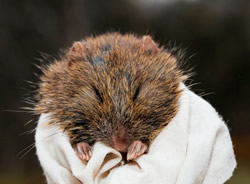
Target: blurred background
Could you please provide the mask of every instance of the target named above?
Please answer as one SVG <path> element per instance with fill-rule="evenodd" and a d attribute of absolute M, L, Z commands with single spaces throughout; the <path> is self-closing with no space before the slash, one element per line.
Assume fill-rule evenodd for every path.
<path fill-rule="evenodd" d="M 29 95 L 29 91 L 33 90 L 26 81 L 38 82 L 38 78 L 33 74 L 41 72 L 33 65 L 39 63 L 38 59 L 42 58 L 40 53 L 46 53 L 53 56 L 57 56 L 60 49 L 70 47 L 73 41 L 80 40 L 87 36 L 100 34 L 109 31 L 119 31 L 123 33 L 150 34 L 159 44 L 185 49 L 187 64 L 194 69 L 196 75 L 191 78 L 196 84 L 192 89 L 199 94 L 209 94 L 203 97 L 213 105 L 224 118 L 230 130 L 232 137 L 238 165 L 233 177 L 226 183 L 231 184 L 245 184 L 250 183 L 250 67 L 250 0 L 105 0 L 21 0 L 0 0 L 0 96 L 0 178 L 0 184 L 7 184 L 21 183 L 30 184 L 40 184 L 45 183 L 41 168 L 36 157 L 34 148 L 30 150 L 34 141 L 34 133 L 28 131 L 35 129 L 37 117 L 25 112 L 19 109 L 29 105 L 24 103 L 23 99 Z"/>

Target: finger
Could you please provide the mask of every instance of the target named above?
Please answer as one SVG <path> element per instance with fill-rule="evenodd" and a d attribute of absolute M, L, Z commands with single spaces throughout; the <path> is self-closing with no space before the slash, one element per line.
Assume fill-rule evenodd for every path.
<path fill-rule="evenodd" d="M 132 143 L 129 148 L 129 150 L 127 154 L 127 160 L 132 160 L 134 156 L 135 152 L 135 145 L 136 144 Z"/>
<path fill-rule="evenodd" d="M 147 151 L 147 146 L 146 145 L 142 143 L 140 150 L 138 153 L 140 155 L 144 153 L 145 153 L 146 149 Z"/>
<path fill-rule="evenodd" d="M 87 161 L 88 160 L 90 159 L 90 153 L 89 155 L 90 149 L 90 147 L 88 146 L 84 146 L 83 150 Z"/>
<path fill-rule="evenodd" d="M 79 145 L 78 143 L 76 147 L 77 149 L 77 154 L 81 160 L 89 160 L 90 158 L 88 155 L 88 148 L 89 146 L 88 145 L 79 143 Z"/>
<path fill-rule="evenodd" d="M 92 157 L 92 153 L 91 149 L 89 149 L 88 154 L 91 158 Z"/>
<path fill-rule="evenodd" d="M 138 152 L 140 152 L 142 143 L 138 142 L 137 142 L 135 150 L 136 155 Z"/>

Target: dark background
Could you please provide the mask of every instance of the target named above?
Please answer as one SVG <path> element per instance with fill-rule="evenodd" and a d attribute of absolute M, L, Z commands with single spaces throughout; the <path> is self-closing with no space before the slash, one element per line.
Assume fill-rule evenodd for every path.
<path fill-rule="evenodd" d="M 204 98 L 212 104 L 224 118 L 230 130 L 234 145 L 238 166 L 233 177 L 227 184 L 240 183 L 249 183 L 250 175 L 250 86 L 250 0 L 159 0 L 112 0 L 108 1 L 102 0 L 35 0 L 10 0 L 6 1 L 0 0 L 0 80 L 1 84 L 0 97 L 0 183 L 6 184 L 19 183 L 29 184 L 34 183 L 45 183 L 40 166 L 37 160 L 34 149 L 24 156 L 25 152 L 18 155 L 19 152 L 34 142 L 34 133 L 21 134 L 35 128 L 37 117 L 22 111 L 21 107 L 30 106 L 22 101 L 33 90 L 26 81 L 38 82 L 38 78 L 33 74 L 41 72 L 33 65 L 39 63 L 38 58 L 42 58 L 41 52 L 56 56 L 62 48 L 70 47 L 73 41 L 79 40 L 91 35 L 95 35 L 110 31 L 130 32 L 138 34 L 150 34 L 160 45 L 175 46 L 186 50 L 186 64 L 193 68 L 196 75 L 192 77 L 193 83 L 199 83 L 192 87 L 195 92 L 201 94 L 205 92 Z M 33 121 L 25 125 L 25 123 L 33 119 Z"/>

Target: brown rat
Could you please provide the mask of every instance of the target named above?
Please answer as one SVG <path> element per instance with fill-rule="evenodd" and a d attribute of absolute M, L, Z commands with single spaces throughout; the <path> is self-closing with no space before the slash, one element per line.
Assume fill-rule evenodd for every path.
<path fill-rule="evenodd" d="M 146 152 L 152 141 L 171 120 L 176 114 L 178 110 L 178 98 L 182 95 L 178 85 L 186 78 L 177 65 L 176 58 L 155 43 L 150 36 L 137 37 L 130 34 L 126 35 L 122 35 L 118 33 L 109 33 L 95 37 L 90 37 L 79 42 L 75 42 L 60 60 L 57 60 L 43 69 L 39 91 L 37 95 L 38 103 L 34 110 L 39 113 L 51 113 L 51 124 L 57 125 L 68 134 L 71 143 L 79 157 L 83 160 L 89 160 L 92 154 L 90 146 L 99 141 L 121 152 L 127 152 L 127 160 L 133 160 Z"/>

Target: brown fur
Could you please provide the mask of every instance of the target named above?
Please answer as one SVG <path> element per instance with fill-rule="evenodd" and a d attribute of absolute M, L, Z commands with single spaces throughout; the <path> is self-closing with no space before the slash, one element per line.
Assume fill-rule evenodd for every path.
<path fill-rule="evenodd" d="M 178 99 L 181 94 L 181 90 L 177 87 L 186 78 L 178 68 L 175 57 L 163 49 L 158 47 L 148 35 L 141 38 L 132 35 L 122 35 L 118 33 L 110 33 L 95 37 L 91 37 L 80 42 L 76 42 L 60 61 L 56 61 L 44 68 L 39 90 L 38 99 L 39 102 L 36 107 L 37 113 L 51 113 L 51 124 L 59 125 L 62 129 L 68 133 L 72 145 L 82 141 L 92 144 L 96 141 L 100 141 L 110 146 L 113 138 L 119 139 L 130 143 L 134 140 L 140 140 L 149 145 L 154 138 L 158 135 L 162 128 L 166 126 L 176 114 L 178 110 Z"/>

